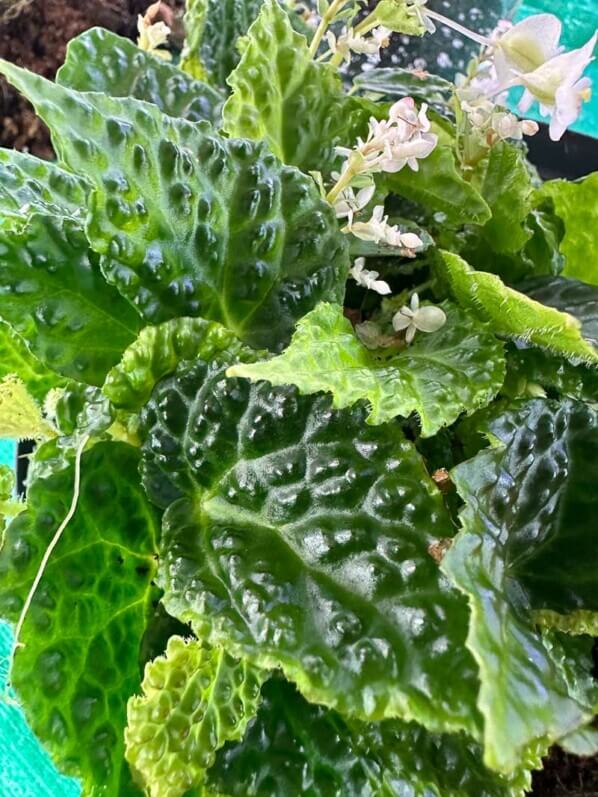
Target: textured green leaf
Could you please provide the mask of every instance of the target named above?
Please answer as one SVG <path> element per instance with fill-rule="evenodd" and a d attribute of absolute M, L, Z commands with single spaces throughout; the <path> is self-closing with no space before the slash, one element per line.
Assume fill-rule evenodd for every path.
<path fill-rule="evenodd" d="M 28 343 L 32 351 L 43 364 L 60 374 L 95 385 L 101 385 L 107 372 L 119 359 L 125 349 L 134 339 L 141 322 L 134 310 L 113 287 L 107 285 L 99 269 L 97 257 L 90 251 L 79 222 L 64 218 L 34 214 L 22 230 L 0 230 L 0 314 Z"/>
<path fill-rule="evenodd" d="M 93 28 L 72 39 L 68 45 L 66 61 L 57 74 L 57 82 L 67 87 L 81 91 L 103 92 L 114 97 L 132 97 L 154 103 L 166 114 L 196 122 L 204 120 L 219 124 L 224 95 L 203 82 L 192 79 L 175 66 L 162 59 L 140 49 L 129 40 L 102 28 Z"/>
<path fill-rule="evenodd" d="M 435 104 L 447 104 L 453 92 L 453 84 L 447 80 L 436 75 L 397 67 L 390 68 L 379 68 L 365 71 L 355 77 L 354 83 L 360 90 L 376 92 L 391 98 L 399 99 L 407 96 L 411 96 L 419 100 Z"/>
<path fill-rule="evenodd" d="M 429 156 L 419 162 L 419 172 L 412 172 L 408 167 L 395 174 L 384 175 L 381 182 L 390 192 L 419 203 L 429 212 L 442 212 L 450 224 L 485 224 L 491 217 L 491 211 L 483 197 L 471 183 L 465 181 L 457 169 L 454 152 L 451 146 L 439 145 Z"/>
<path fill-rule="evenodd" d="M 274 153 L 285 163 L 293 164 L 305 171 L 315 170 L 328 171 L 335 159 L 334 149 L 335 145 L 353 146 L 359 133 L 366 131 L 370 109 L 358 99 L 345 96 L 337 69 L 329 65 L 315 63 L 309 52 L 306 38 L 294 31 L 287 14 L 276 0 L 264 0 L 260 13 L 245 39 L 241 61 L 228 80 L 233 92 L 224 106 L 224 130 L 232 136 L 240 136 L 254 140 L 266 140 Z"/>
<path fill-rule="evenodd" d="M 481 762 L 481 748 L 463 735 L 431 735 L 419 726 L 390 720 L 375 724 L 348 721 L 332 711 L 307 703 L 290 684 L 274 679 L 263 686 L 263 703 L 243 742 L 229 745 L 218 754 L 215 765 L 208 774 L 210 783 L 235 797 L 289 797 L 294 794 L 312 797 L 522 797 L 530 780 L 528 772 L 521 772 L 509 780 L 487 770 Z"/>
<path fill-rule="evenodd" d="M 579 365 L 574 365 L 559 357 L 535 348 L 512 348 L 507 355 L 507 376 L 503 391 L 514 398 L 533 395 L 535 388 L 539 386 L 551 396 L 566 396 L 592 402 L 598 400 L 598 369 Z"/>
<path fill-rule="evenodd" d="M 564 275 L 581 280 L 594 285 L 598 285 L 598 173 L 594 173 L 578 182 L 568 182 L 564 180 L 547 181 L 537 193 L 542 197 L 548 196 L 553 200 L 556 211 L 565 223 L 565 236 L 560 248 L 566 259 Z"/>
<path fill-rule="evenodd" d="M 598 612 L 580 609 L 564 614 L 550 610 L 545 609 L 534 612 L 534 618 L 537 623 L 543 627 L 559 630 L 563 632 L 575 635 L 582 634 L 588 634 L 594 637 L 598 637 Z"/>
<path fill-rule="evenodd" d="M 374 353 L 362 345 L 340 306 L 323 303 L 300 321 L 289 348 L 281 355 L 265 362 L 235 365 L 228 371 L 229 375 L 249 378 L 255 380 L 265 379 L 275 385 L 296 384 L 303 395 L 324 391 L 332 392 L 334 408 L 348 407 L 360 400 L 367 400 L 370 407 L 369 423 L 384 423 L 399 415 L 406 417 L 415 411 L 419 414 L 423 435 L 432 436 L 443 426 L 451 425 L 463 411 L 470 413 L 491 401 L 503 384 L 505 373 L 503 346 L 485 326 L 453 305 L 446 303 L 447 324 L 435 334 L 417 336 L 412 345 L 396 354 Z"/>
<path fill-rule="evenodd" d="M 480 191 L 491 209 L 492 217 L 485 225 L 482 232 L 484 238 L 493 250 L 499 253 L 511 253 L 519 251 L 529 239 L 531 233 L 524 223 L 532 207 L 532 198 L 533 187 L 523 151 L 508 142 L 500 142 L 491 148 Z"/>
<path fill-rule="evenodd" d="M 580 322 L 583 337 L 598 348 L 598 286 L 593 286 L 578 280 L 562 277 L 539 277 L 523 282 L 517 288 L 535 300 L 572 316 Z"/>
<path fill-rule="evenodd" d="M 489 322 L 496 333 L 517 340 L 526 341 L 557 354 L 561 354 L 574 363 L 598 364 L 598 352 L 590 340 L 584 339 L 580 321 L 568 314 L 546 306 L 522 293 L 509 288 L 495 275 L 474 270 L 458 255 L 444 251 L 442 257 L 445 274 L 449 282 L 452 293 L 462 306 L 475 312 L 480 318 Z"/>
<path fill-rule="evenodd" d="M 197 78 L 207 77 L 214 83 L 224 87 L 228 77 L 239 61 L 238 39 L 246 33 L 259 12 L 263 0 L 187 0 L 187 12 L 185 16 L 186 41 L 181 60 L 181 68 Z"/>
<path fill-rule="evenodd" d="M 206 125 L 163 116 L 155 106 L 130 99 L 124 100 L 66 89 L 4 62 L 1 69 L 30 98 L 53 132 L 57 152 L 73 171 L 87 174 L 95 186 L 87 232 L 93 247 L 103 255 L 102 268 L 109 281 L 134 303 L 147 321 L 154 324 L 178 316 L 201 316 L 221 321 L 246 341 L 257 346 L 283 347 L 297 320 L 321 300 L 338 301 L 343 296 L 348 264 L 346 237 L 340 231 L 332 207 L 322 200 L 312 179 L 289 167 L 282 166 L 261 144 L 221 138 Z"/>
<path fill-rule="evenodd" d="M 328 397 L 301 397 L 294 387 L 251 386 L 246 380 L 224 379 L 224 369 L 198 361 L 181 364 L 176 374 L 158 385 L 142 418 L 144 484 L 151 498 L 164 507 L 166 496 L 173 502 L 164 516 L 160 579 L 167 611 L 183 622 L 191 622 L 197 636 L 266 668 L 280 666 L 309 699 L 364 718 L 415 717 L 430 728 L 476 730 L 478 717 L 472 709 L 477 689 L 476 673 L 464 644 L 467 625 L 466 605 L 460 595 L 448 589 L 427 546 L 453 533 L 449 516 L 413 445 L 404 438 L 398 425 L 367 426 L 365 409 L 333 411 Z"/>
<path fill-rule="evenodd" d="M 83 180 L 63 170 L 56 165 L 17 151 L 0 149 L 0 228 L 22 226 L 27 217 L 36 211 L 49 214 L 84 219 L 87 202 L 87 189 Z"/>
<path fill-rule="evenodd" d="M 125 444 L 100 443 L 83 456 L 81 493 L 78 508 L 48 565 L 23 628 L 22 637 L 25 647 L 17 652 L 12 681 L 36 735 L 43 741 L 62 770 L 81 777 L 87 794 L 130 796 L 133 792 L 124 758 L 124 734 L 127 698 L 139 689 L 139 645 L 151 607 L 151 583 L 155 568 L 156 520 L 137 481 L 138 452 Z M 47 545 L 69 509 L 73 486 L 73 469 L 71 465 L 29 485 L 27 510 L 16 518 L 7 530 L 6 542 L 0 554 L 0 613 L 14 621 L 21 609 Z"/>
<path fill-rule="evenodd" d="M 452 581 L 468 595 L 472 615 L 468 644 L 480 668 L 481 687 L 479 705 L 485 719 L 485 758 L 487 765 L 505 772 L 515 767 L 529 744 L 543 740 L 550 744 L 573 731 L 588 719 L 588 710 L 571 695 L 560 668 L 555 665 L 533 625 L 531 610 L 543 608 L 558 610 L 596 607 L 595 579 L 588 580 L 588 564 L 597 560 L 592 530 L 596 511 L 595 481 L 596 477 L 595 451 L 598 428 L 597 413 L 581 403 L 568 400 L 559 405 L 537 400 L 492 422 L 488 428 L 496 446 L 453 470 L 451 476 L 466 506 L 461 515 L 463 528 L 441 565 Z"/>
<path fill-rule="evenodd" d="M 379 0 L 375 8 L 376 14 L 376 18 L 379 24 L 383 25 L 393 31 L 405 34 L 409 36 L 423 36 L 426 31 L 420 20 L 418 14 L 414 13 L 405 0 Z"/>
<path fill-rule="evenodd" d="M 134 771 L 138 774 L 150 797 L 182 797 L 191 789 L 203 785 L 207 771 L 214 763 L 216 752 L 227 742 L 243 738 L 248 723 L 255 715 L 260 699 L 260 685 L 267 673 L 229 655 L 222 648 L 208 647 L 195 640 L 186 641 L 180 637 L 172 637 L 169 642 L 165 655 L 146 665 L 142 687 L 144 695 L 130 698 L 128 705 L 128 723 L 126 731 L 126 757 Z"/>
<path fill-rule="evenodd" d="M 9 375 L 13 374 L 23 381 L 28 391 L 38 402 L 42 402 L 49 391 L 64 384 L 65 380 L 54 372 L 48 369 L 31 353 L 24 340 L 5 323 L 0 322 L 0 381 Z"/>
<path fill-rule="evenodd" d="M 103 391 L 115 407 L 137 413 L 148 400 L 155 385 L 164 377 L 174 372 L 180 362 L 199 357 L 209 362 L 220 357 L 223 362 L 252 361 L 259 355 L 244 346 L 229 330 L 217 323 L 198 319 L 178 318 L 155 327 L 147 327 L 141 331 L 138 338 L 125 352 L 120 363 L 108 374 Z"/>

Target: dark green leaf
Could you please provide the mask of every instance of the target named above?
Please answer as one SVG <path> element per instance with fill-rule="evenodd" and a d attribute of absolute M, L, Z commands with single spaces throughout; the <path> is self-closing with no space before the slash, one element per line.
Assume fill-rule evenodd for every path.
<path fill-rule="evenodd" d="M 134 339 L 141 322 L 134 310 L 111 286 L 107 285 L 99 269 L 97 257 L 89 248 L 79 222 L 63 218 L 34 214 L 21 230 L 0 230 L 0 314 L 28 343 L 32 351 L 44 365 L 62 375 L 94 385 L 101 385 L 107 372 L 119 359 L 124 350 Z"/>
<path fill-rule="evenodd" d="M 549 393 L 553 398 L 556 394 L 588 401 L 596 401 L 598 394 L 598 369 L 579 365 L 574 365 L 559 357 L 535 348 L 511 348 L 507 355 L 507 377 L 503 391 L 514 398 L 532 396 L 538 386 Z"/>
<path fill-rule="evenodd" d="M 207 120 L 216 124 L 220 121 L 223 94 L 204 83 L 195 80 L 170 63 L 138 48 L 131 41 L 102 28 L 93 28 L 72 39 L 68 45 L 66 61 L 58 72 L 57 83 L 79 91 L 103 92 L 113 97 L 132 97 L 154 103 L 167 115 L 195 121 Z"/>
<path fill-rule="evenodd" d="M 246 380 L 225 379 L 221 368 L 198 361 L 180 365 L 176 375 L 158 384 L 142 420 L 145 484 L 151 498 L 164 506 L 166 492 L 175 500 L 164 516 L 161 578 L 166 609 L 183 622 L 191 622 L 197 636 L 264 667 L 281 666 L 307 698 L 364 718 L 411 717 L 432 728 L 477 730 L 477 714 L 472 708 L 477 690 L 476 674 L 464 643 L 467 626 L 466 604 L 444 582 L 428 546 L 452 534 L 452 524 L 415 448 L 404 438 L 398 425 L 367 426 L 365 409 L 333 411 L 328 397 L 301 397 L 295 388 L 272 388 L 264 383 L 250 387 Z"/>
<path fill-rule="evenodd" d="M 424 72 L 396 67 L 392 68 L 380 68 L 364 71 L 355 78 L 354 84 L 364 91 L 372 91 L 393 98 L 399 99 L 408 96 L 433 104 L 448 104 L 454 88 L 452 83 L 440 77 Z"/>
<path fill-rule="evenodd" d="M 293 168 L 282 166 L 263 144 L 221 138 L 206 125 L 166 117 L 155 106 L 130 99 L 122 100 L 91 93 L 79 93 L 56 85 L 3 61 L 0 68 L 28 95 L 52 130 L 56 149 L 71 169 L 85 173 L 95 186 L 87 230 L 92 246 L 103 255 L 102 268 L 107 277 L 133 303 L 148 322 L 154 323 L 180 316 L 201 316 L 221 321 L 249 344 L 279 348 L 287 342 L 296 320 L 322 300 L 339 301 L 343 294 L 348 265 L 346 236 L 341 234 L 332 207 L 322 200 L 312 179 Z"/>
<path fill-rule="evenodd" d="M 461 797 L 523 797 L 530 780 L 529 773 L 521 771 L 511 778 L 504 778 L 486 769 L 481 760 L 481 748 L 463 735 L 431 735 L 419 726 L 389 720 L 374 725 L 347 720 L 330 710 L 307 703 L 291 685 L 281 680 L 270 680 L 263 688 L 263 701 L 256 719 L 241 742 L 228 745 L 218 754 L 215 765 L 208 774 L 210 784 L 234 797 L 289 797 L 294 794 L 309 797 Z"/>
<path fill-rule="evenodd" d="M 598 286 L 589 285 L 578 280 L 564 277 L 539 277 L 522 283 L 518 287 L 522 292 L 539 302 L 575 317 L 581 324 L 582 333 L 584 337 L 598 347 Z"/>
<path fill-rule="evenodd" d="M 48 565 L 23 628 L 22 639 L 25 647 L 17 652 L 11 681 L 33 728 L 63 770 L 82 779 L 87 794 L 129 797 L 134 793 L 124 758 L 124 734 L 127 698 L 140 688 L 139 647 L 151 606 L 151 583 L 155 568 L 156 521 L 137 480 L 138 452 L 125 444 L 100 443 L 83 456 L 81 492 L 77 511 Z M 67 513 L 73 490 L 73 466 L 63 467 L 46 480 L 35 480 L 28 489 L 28 508 L 11 523 L 0 557 L 0 611 L 7 619 L 16 620 L 50 539 Z"/>

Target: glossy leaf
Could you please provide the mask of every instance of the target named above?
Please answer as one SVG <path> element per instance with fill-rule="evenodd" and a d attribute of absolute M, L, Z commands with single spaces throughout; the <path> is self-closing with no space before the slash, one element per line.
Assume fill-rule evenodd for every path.
<path fill-rule="evenodd" d="M 181 61 L 181 68 L 195 77 L 208 79 L 217 85 L 224 87 L 228 77 L 239 61 L 239 39 L 246 33 L 259 12 L 263 0 L 187 0 L 187 11 L 185 17 L 186 39 Z"/>
<path fill-rule="evenodd" d="M 229 135 L 267 141 L 270 148 L 283 162 L 297 166 L 306 172 L 311 170 L 328 171 L 335 161 L 334 147 L 338 145 L 353 146 L 358 135 L 366 131 L 370 109 L 356 98 L 348 98 L 344 95 L 338 71 L 330 65 L 316 63 L 310 55 L 306 38 L 294 31 L 287 14 L 276 0 L 264 0 L 260 13 L 244 41 L 241 61 L 228 80 L 233 92 L 224 107 L 224 129 Z"/>
<path fill-rule="evenodd" d="M 83 180 L 53 164 L 30 155 L 12 150 L 0 149 L 0 228 L 21 227 L 28 217 L 36 212 L 78 218 L 83 222 L 87 201 L 87 187 Z"/>
<path fill-rule="evenodd" d="M 66 381 L 54 372 L 48 369 L 31 353 L 24 340 L 6 324 L 0 322 L 0 380 L 11 374 L 18 376 L 25 384 L 28 391 L 40 404 L 51 389 L 62 386 Z"/>
<path fill-rule="evenodd" d="M 419 162 L 419 169 L 416 173 L 407 167 L 395 174 L 385 175 L 380 182 L 392 193 L 419 203 L 429 212 L 440 212 L 444 214 L 447 222 L 458 225 L 467 224 L 485 224 L 491 217 L 491 211 L 483 197 L 471 183 L 465 181 L 458 171 L 452 146 L 440 145 L 427 157 Z"/>
<path fill-rule="evenodd" d="M 22 637 L 25 647 L 17 652 L 11 680 L 36 735 L 42 740 L 61 769 L 82 779 L 86 793 L 101 795 L 134 795 L 124 757 L 124 732 L 127 698 L 139 688 L 139 645 L 151 607 L 151 583 L 155 568 L 156 521 L 137 480 L 138 453 L 124 444 L 100 443 L 83 456 L 81 493 L 77 510 L 48 565 L 23 628 Z M 67 513 L 73 490 L 73 466 L 64 466 L 49 478 L 31 483 L 28 492 L 28 508 L 8 527 L 5 545 L 0 553 L 0 611 L 5 618 L 16 620 L 50 539 Z"/>
<path fill-rule="evenodd" d="M 449 81 L 435 75 L 419 71 L 406 69 L 398 67 L 378 68 L 364 71 L 355 78 L 354 83 L 360 90 L 378 93 L 392 98 L 400 99 L 407 96 L 411 96 L 421 101 L 436 104 L 447 104 L 453 92 L 453 86 Z"/>
<path fill-rule="evenodd" d="M 106 276 L 132 302 L 147 321 L 154 324 L 178 316 L 201 316 L 221 321 L 251 345 L 281 348 L 289 337 L 295 322 L 320 300 L 341 300 L 348 267 L 346 235 L 341 234 L 332 208 L 321 197 L 312 179 L 292 168 L 281 165 L 263 145 L 219 137 L 206 126 L 164 116 L 154 106 L 130 99 L 121 100 L 98 94 L 73 92 L 4 62 L 1 70 L 30 98 L 52 130 L 59 156 L 72 170 L 86 173 L 95 186 L 87 232 L 93 247 L 103 255 L 102 268 Z"/>
<path fill-rule="evenodd" d="M 591 340 L 586 340 L 580 321 L 568 314 L 546 306 L 522 293 L 507 287 L 496 275 L 473 270 L 459 255 L 444 251 L 442 255 L 443 269 L 453 294 L 462 307 L 470 309 L 482 319 L 489 322 L 496 333 L 517 340 L 529 342 L 554 353 L 562 355 L 574 363 L 598 364 L 598 353 Z"/>
<path fill-rule="evenodd" d="M 322 304 L 300 321 L 289 347 L 284 353 L 268 361 L 236 365 L 228 371 L 229 375 L 249 378 L 255 380 L 265 379 L 275 385 L 296 384 L 303 395 L 323 391 L 332 392 L 334 408 L 348 407 L 360 400 L 367 400 L 370 408 L 368 423 L 381 424 L 397 416 L 407 417 L 413 412 L 418 412 L 424 436 L 432 436 L 443 426 L 451 425 L 463 411 L 470 413 L 491 401 L 502 385 L 505 376 L 503 346 L 484 325 L 452 305 L 444 304 L 448 322 L 441 330 L 429 335 L 420 333 L 409 347 L 391 356 L 384 350 L 373 352 L 364 347 L 338 305 Z"/>
<path fill-rule="evenodd" d="M 544 183 L 539 191 L 541 197 L 549 196 L 553 200 L 556 211 L 565 223 L 565 236 L 561 245 L 561 250 L 566 259 L 564 275 L 598 286 L 598 173 L 594 173 L 578 182 L 570 182 L 563 180 L 555 180 Z"/>
<path fill-rule="evenodd" d="M 120 363 L 111 370 L 107 377 L 103 390 L 114 406 L 132 412 L 139 412 L 148 400 L 155 385 L 164 377 L 173 373 L 181 361 L 199 358 L 209 361 L 219 358 L 222 362 L 253 361 L 259 354 L 241 344 L 234 334 L 220 324 L 199 319 L 179 318 L 155 327 L 145 327 L 136 340 L 124 353 Z"/>
<path fill-rule="evenodd" d="M 190 622 L 198 636 L 264 668 L 280 666 L 308 699 L 338 708 L 341 712 L 372 719 L 394 716 L 413 717 L 431 728 L 477 730 L 477 717 L 472 708 L 477 688 L 476 674 L 464 645 L 468 614 L 460 596 L 448 589 L 428 548 L 436 540 L 452 535 L 451 522 L 414 446 L 404 438 L 398 425 L 368 427 L 364 409 L 333 411 L 328 397 L 300 397 L 294 387 L 251 386 L 244 380 L 224 379 L 223 369 L 197 361 L 180 365 L 176 375 L 158 384 L 142 420 L 144 482 L 151 499 L 163 506 L 168 494 L 173 502 L 164 516 L 160 582 L 167 611 L 183 622 Z"/>
<path fill-rule="evenodd" d="M 307 703 L 290 684 L 274 679 L 263 686 L 263 702 L 243 741 L 229 745 L 218 754 L 215 766 L 209 771 L 209 783 L 235 797 L 287 797 L 300 794 L 314 797 L 468 797 L 522 797 L 530 780 L 528 772 L 521 772 L 511 778 L 503 778 L 483 767 L 480 747 L 462 735 L 431 735 L 418 725 L 392 721 L 370 724 L 347 720 L 330 710 Z"/>
<path fill-rule="evenodd" d="M 130 97 L 151 102 L 168 115 L 196 122 L 204 120 L 219 124 L 224 96 L 218 91 L 204 83 L 193 79 L 168 62 L 140 49 L 129 40 L 102 28 L 92 28 L 71 40 L 68 46 L 66 61 L 57 74 L 57 82 L 64 86 L 81 91 L 103 92 L 113 97 Z"/>
<path fill-rule="evenodd" d="M 537 301 L 574 317 L 580 322 L 583 336 L 598 348 L 598 286 L 591 286 L 581 281 L 563 277 L 539 277 L 532 280 L 527 280 L 519 285 L 518 289 Z"/>
<path fill-rule="evenodd" d="M 514 348 L 507 353 L 507 377 L 503 391 L 514 398 L 534 395 L 538 386 L 550 395 L 568 396 L 590 402 L 595 401 L 598 396 L 598 369 L 579 365 L 574 365 L 562 358 L 535 348 Z"/>
<path fill-rule="evenodd" d="M 479 664 L 481 683 L 479 706 L 485 718 L 485 761 L 491 767 L 507 772 L 517 765 L 530 743 L 556 741 L 588 722 L 588 710 L 569 690 L 561 669 L 553 662 L 533 624 L 532 609 L 545 608 L 563 610 L 596 606 L 596 590 L 587 577 L 587 562 L 596 561 L 592 534 L 595 494 L 590 486 L 596 478 L 588 452 L 597 445 L 598 423 L 595 411 L 578 402 L 566 401 L 559 405 L 537 400 L 490 423 L 488 431 L 496 445 L 454 469 L 450 475 L 466 505 L 461 515 L 463 528 L 441 565 L 455 584 L 469 596 L 472 620 L 467 644 Z"/>
<path fill-rule="evenodd" d="M 107 372 L 119 359 L 123 351 L 134 339 L 140 324 L 137 314 L 112 286 L 107 285 L 99 269 L 97 257 L 90 250 L 79 223 L 69 219 L 35 214 L 22 230 L 0 230 L 0 316 L 16 330 L 43 364 L 59 374 L 95 385 L 101 385 Z"/>
<path fill-rule="evenodd" d="M 200 642 L 175 636 L 170 639 L 165 655 L 146 665 L 142 687 L 144 695 L 130 698 L 127 711 L 126 757 L 150 797 L 180 797 L 204 784 L 206 772 L 213 764 L 217 750 L 227 742 L 242 738 L 259 705 L 261 683 L 267 673 L 229 655 L 223 649 L 205 646 Z"/>

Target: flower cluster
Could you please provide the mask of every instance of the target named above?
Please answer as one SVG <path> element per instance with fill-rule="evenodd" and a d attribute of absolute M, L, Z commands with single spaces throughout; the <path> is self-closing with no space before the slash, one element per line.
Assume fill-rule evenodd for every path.
<path fill-rule="evenodd" d="M 422 240 L 415 233 L 402 233 L 397 225 L 389 225 L 388 216 L 384 215 L 384 207 L 380 205 L 375 207 L 371 219 L 366 222 L 356 222 L 351 218 L 347 226 L 343 228 L 343 232 L 350 233 L 362 240 L 378 244 L 382 243 L 392 247 L 400 248 L 404 256 L 415 257 L 415 250 L 423 246 Z"/>
<path fill-rule="evenodd" d="M 328 31 L 326 38 L 331 52 L 341 60 L 349 64 L 353 53 L 358 54 L 379 55 L 381 49 L 389 46 L 392 31 L 384 26 L 379 26 L 372 30 L 370 37 L 356 32 L 351 28 L 345 29 L 338 39 L 332 31 Z"/>
<path fill-rule="evenodd" d="M 137 46 L 141 49 L 151 53 L 165 60 L 171 60 L 172 56 L 170 52 L 166 50 L 158 49 L 167 42 L 172 29 L 162 21 L 154 22 L 155 18 L 161 10 L 162 2 L 159 0 L 149 6 L 145 15 L 138 15 L 138 37 Z"/>

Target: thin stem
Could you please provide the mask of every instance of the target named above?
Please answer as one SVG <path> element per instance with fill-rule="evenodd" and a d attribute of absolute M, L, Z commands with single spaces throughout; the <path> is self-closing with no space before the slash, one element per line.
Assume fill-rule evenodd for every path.
<path fill-rule="evenodd" d="M 451 28 L 477 43 L 486 47 L 492 46 L 492 42 L 487 38 L 444 16 L 436 12 L 426 8 L 425 13 L 428 17 L 437 21 L 447 27 Z"/>
<path fill-rule="evenodd" d="M 376 17 L 376 11 L 374 10 L 355 27 L 354 32 L 357 35 L 365 35 L 379 25 L 378 21 Z"/>
<path fill-rule="evenodd" d="M 49 560 L 65 529 L 75 514 L 80 492 L 81 468 L 81 459 L 83 451 L 89 439 L 89 435 L 85 435 L 81 440 L 76 450 L 73 495 L 69 510 L 57 530 L 45 552 L 22 609 L 16 627 L 13 645 L 9 657 L 8 677 L 5 690 L 9 690 L 10 678 L 16 652 L 18 648 L 25 646 L 19 641 L 23 626 L 36 592 L 43 576 Z"/>
<path fill-rule="evenodd" d="M 346 4 L 347 0 L 334 0 L 326 12 L 322 17 L 313 37 L 309 50 L 310 56 L 313 58 L 316 54 L 320 44 L 327 30 L 337 13 Z"/>
<path fill-rule="evenodd" d="M 341 175 L 335 186 L 331 189 L 326 198 L 330 204 L 334 204 L 341 192 L 349 186 L 355 176 L 355 172 L 349 167 Z"/>

